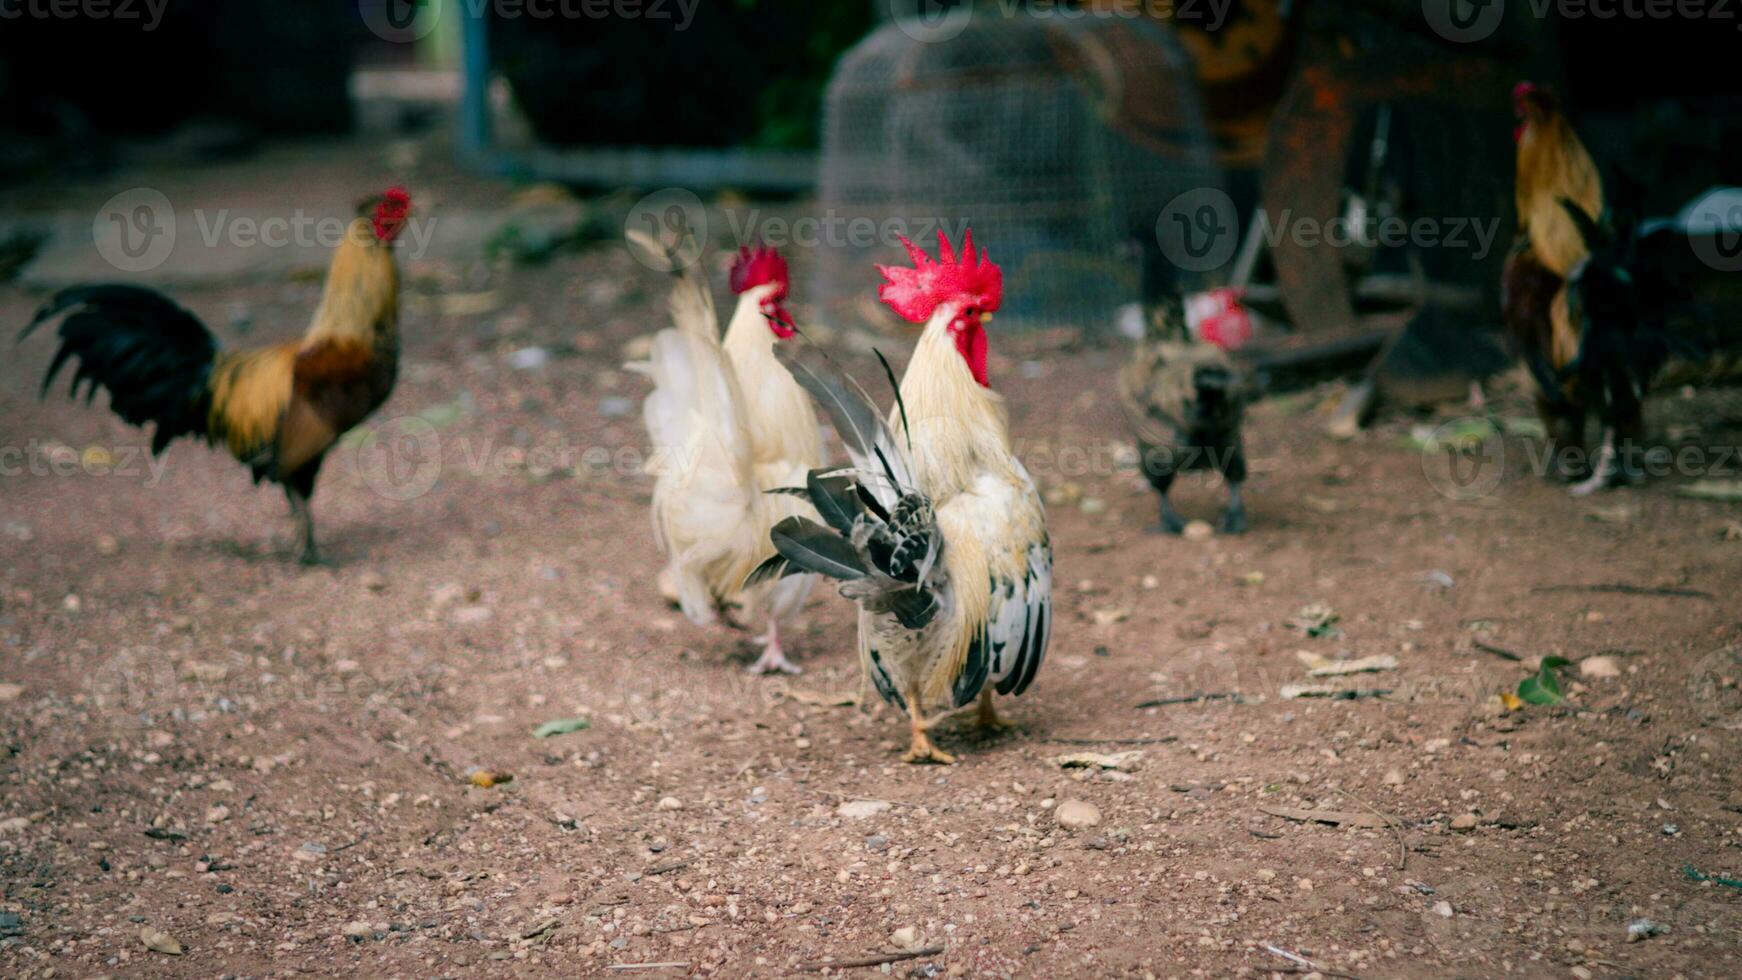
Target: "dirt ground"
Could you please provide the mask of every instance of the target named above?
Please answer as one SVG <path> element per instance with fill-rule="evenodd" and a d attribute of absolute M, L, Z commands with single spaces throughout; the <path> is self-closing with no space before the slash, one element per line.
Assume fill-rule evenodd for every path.
<path fill-rule="evenodd" d="M 1321 436 L 1325 393 L 1266 402 L 1251 421 L 1250 534 L 1194 541 L 1145 535 L 1154 500 L 1121 461 L 1122 433 L 1105 391 L 1119 353 L 994 336 L 992 374 L 1048 498 L 1059 582 L 1054 646 L 1033 690 L 1003 708 L 1021 728 L 990 741 L 947 728 L 953 768 L 902 765 L 905 728 L 893 713 L 840 704 L 859 693 L 848 606 L 821 588 L 791 644 L 802 678 L 747 678 L 745 635 L 693 627 L 659 601 L 640 459 L 639 379 L 618 370 L 632 339 L 659 325 L 662 279 L 608 244 L 525 270 L 411 270 L 403 382 L 370 431 L 332 455 L 314 501 L 328 567 L 292 565 L 284 501 L 225 456 L 181 443 L 154 472 L 136 457 L 145 440 L 97 407 L 34 399 L 48 344 L 10 348 L 0 373 L 0 444 L 35 454 L 0 478 L 0 968 L 5 977 L 405 975 L 780 974 L 917 947 L 938 950 L 882 968 L 896 976 L 1261 976 L 1323 970 L 1325 976 L 1723 977 L 1742 963 L 1742 713 L 1741 510 L 1679 495 L 1687 474 L 1581 502 L 1528 473 L 1528 438 L 1508 438 L 1499 486 L 1469 500 L 1437 492 L 1409 435 L 1422 419 L 1389 419 L 1351 444 Z M 292 337 L 313 307 L 314 283 L 269 283 L 182 294 L 228 343 Z M 1742 445 L 1736 398 L 1672 396 L 1654 405 L 1654 432 L 1682 447 Z M 1299 650 L 1335 660 L 1391 654 L 1396 669 L 1312 682 L 1381 696 L 1284 700 L 1283 687 L 1310 682 Z M 1544 655 L 1602 659 L 1566 670 L 1567 705 L 1506 711 L 1500 701 Z M 1178 494 L 1182 510 L 1212 518 L 1222 490 L 1193 479 Z M 1061 769 L 1061 754 L 1139 752 L 1119 770 Z M 22 324 L 40 297 L 1 287 L 0 324 Z M 1054 815 L 1067 800 L 1092 805 L 1099 823 L 1067 829 Z M 1283 808 L 1339 810 L 1346 826 L 1275 816 Z M 538 725 L 574 716 L 592 727 L 538 740 Z M 1237 697 L 1143 708 L 1140 703 L 1203 693 Z M 1503 419 L 1527 414 L 1515 395 L 1489 406 Z M 1560 588 L 1603 584 L 1638 586 L 1638 594 Z M 472 784 L 481 771 L 514 777 L 488 789 Z M 1638 919 L 1667 931 L 1629 943 Z"/>

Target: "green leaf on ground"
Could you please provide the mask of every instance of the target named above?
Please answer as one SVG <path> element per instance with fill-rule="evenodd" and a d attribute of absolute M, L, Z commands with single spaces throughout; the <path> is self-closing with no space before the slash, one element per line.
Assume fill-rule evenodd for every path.
<path fill-rule="evenodd" d="M 590 721 L 585 718 L 576 717 L 549 721 L 539 726 L 534 732 L 534 737 L 543 739 L 584 730 L 590 727 Z"/>
<path fill-rule="evenodd" d="M 1555 705 L 1564 701 L 1564 694 L 1561 688 L 1557 671 L 1571 663 L 1566 658 L 1550 656 L 1544 658 L 1537 673 L 1519 683 L 1517 690 L 1517 696 L 1527 703 L 1539 705 Z"/>

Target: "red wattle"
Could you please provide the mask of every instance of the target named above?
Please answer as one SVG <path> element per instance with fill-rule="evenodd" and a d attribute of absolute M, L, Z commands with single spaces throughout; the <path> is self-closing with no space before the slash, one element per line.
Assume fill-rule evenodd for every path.
<path fill-rule="evenodd" d="M 959 317 L 951 325 L 958 351 L 964 359 L 977 383 L 984 387 L 990 387 L 987 369 L 988 341 L 984 328 L 976 314 L 970 321 Z"/>

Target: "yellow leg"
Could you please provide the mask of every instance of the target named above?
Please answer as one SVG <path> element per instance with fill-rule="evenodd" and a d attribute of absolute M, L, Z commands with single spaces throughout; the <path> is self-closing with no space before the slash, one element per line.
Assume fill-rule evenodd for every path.
<path fill-rule="evenodd" d="M 919 690 L 916 685 L 906 693 L 907 706 L 910 716 L 912 742 L 910 749 L 904 758 L 906 762 L 917 764 L 930 763 L 948 765 L 955 761 L 953 756 L 937 748 L 930 740 L 927 733 L 935 720 L 930 721 L 923 719 Z"/>
<path fill-rule="evenodd" d="M 1015 727 L 1013 723 L 999 716 L 994 708 L 993 699 L 993 689 L 988 687 L 982 689 L 978 707 L 977 718 L 978 727 L 985 731 L 995 732 L 1009 729 Z"/>

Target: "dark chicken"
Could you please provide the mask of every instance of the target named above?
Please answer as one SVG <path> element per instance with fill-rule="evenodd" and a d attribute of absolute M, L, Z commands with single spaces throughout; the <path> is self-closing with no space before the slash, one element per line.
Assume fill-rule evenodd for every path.
<path fill-rule="evenodd" d="M 132 425 L 154 424 L 152 451 L 160 454 L 176 437 L 193 436 L 223 447 L 252 470 L 255 481 L 269 480 L 282 486 L 299 526 L 298 553 L 304 563 L 318 562 L 310 500 L 323 459 L 338 439 L 379 407 L 390 394 L 396 378 L 399 346 L 397 323 L 399 281 L 392 246 L 410 216 L 410 197 L 397 187 L 362 203 L 333 257 L 321 301 L 301 341 L 238 351 L 220 351 L 212 333 L 192 314 L 153 289 L 117 284 L 74 287 L 57 294 L 40 310 L 20 338 L 59 317 L 59 347 L 44 377 L 44 395 L 68 360 L 77 359 L 70 395 L 94 398 L 97 388 L 107 389 L 114 413 Z"/>
<path fill-rule="evenodd" d="M 1151 530 L 1179 535 L 1187 524 L 1172 505 L 1169 494 L 1176 477 L 1183 472 L 1214 470 L 1222 475 L 1228 486 L 1228 504 L 1221 521 L 1223 533 L 1240 534 L 1248 527 L 1241 490 L 1248 471 L 1240 432 L 1246 398 L 1242 375 L 1227 353 L 1213 344 L 1191 341 L 1177 299 L 1168 304 L 1160 326 L 1151 328 L 1118 376 L 1118 402 L 1138 446 L 1140 470 L 1160 496 L 1160 524 Z"/>

